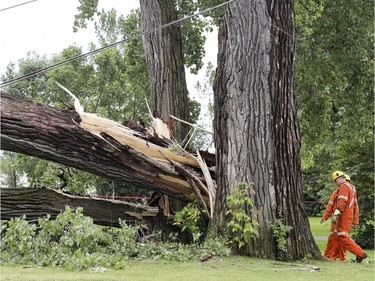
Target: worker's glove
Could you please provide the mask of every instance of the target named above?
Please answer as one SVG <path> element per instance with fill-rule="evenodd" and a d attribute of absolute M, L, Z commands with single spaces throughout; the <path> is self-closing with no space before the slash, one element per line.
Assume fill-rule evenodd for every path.
<path fill-rule="evenodd" d="M 334 213 L 332 219 L 332 223 L 335 224 L 336 224 L 341 214 L 341 211 L 337 209 L 334 211 Z"/>
<path fill-rule="evenodd" d="M 354 229 L 358 229 L 358 224 L 353 224 L 352 227 Z"/>
<path fill-rule="evenodd" d="M 323 217 L 320 222 L 322 224 L 324 224 L 326 221 Z"/>
<path fill-rule="evenodd" d="M 337 209 L 334 211 L 334 216 L 340 216 L 341 215 L 341 211 Z"/>

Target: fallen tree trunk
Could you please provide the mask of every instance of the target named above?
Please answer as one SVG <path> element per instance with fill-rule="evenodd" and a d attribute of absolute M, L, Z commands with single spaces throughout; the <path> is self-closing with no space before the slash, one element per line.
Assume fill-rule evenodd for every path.
<path fill-rule="evenodd" d="M 78 115 L 74 110 L 60 110 L 1 93 L 1 149 L 37 157 L 70 166 L 102 176 L 123 182 L 135 187 L 157 191 L 181 200 L 189 201 L 198 196 L 191 196 L 197 192 L 189 182 L 193 180 L 185 177 L 190 174 L 201 182 L 206 183 L 205 176 L 201 170 L 199 161 L 192 155 L 184 152 L 175 153 L 166 148 L 152 143 L 149 139 L 145 138 L 138 133 L 107 119 L 101 118 L 93 114 L 85 113 Z M 176 171 L 169 158 L 181 165 L 190 172 L 183 175 Z M 200 192 L 205 204 L 210 207 L 207 189 L 201 189 Z"/>
<path fill-rule="evenodd" d="M 82 207 L 84 215 L 92 218 L 95 224 L 110 226 L 119 226 L 119 219 L 125 220 L 130 223 L 142 223 L 143 219 L 147 220 L 147 217 L 152 217 L 156 216 L 158 212 L 158 208 L 115 200 L 75 196 L 51 189 L 45 188 L 0 188 L 1 196 L 1 209 L 0 218 L 3 220 L 10 220 L 11 218 L 18 217 L 25 215 L 27 220 L 36 220 L 49 214 L 51 219 L 55 219 L 57 215 L 65 210 L 65 206 L 69 206 L 73 208 Z"/>

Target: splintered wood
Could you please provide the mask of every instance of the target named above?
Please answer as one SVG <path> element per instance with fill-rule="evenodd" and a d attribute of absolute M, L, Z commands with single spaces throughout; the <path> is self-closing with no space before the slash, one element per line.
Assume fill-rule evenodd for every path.
<path fill-rule="evenodd" d="M 78 99 L 67 89 L 63 86 L 57 83 L 57 85 L 69 94 L 74 100 L 74 106 L 81 119 L 79 126 L 103 139 L 120 152 L 125 150 L 133 154 L 141 161 L 146 162 L 157 170 L 157 174 L 148 172 L 140 168 L 139 170 L 145 176 L 157 183 L 173 188 L 176 192 L 184 194 L 185 197 L 193 199 L 196 198 L 209 217 L 212 217 L 212 212 L 215 200 L 216 186 L 208 168 L 198 151 L 196 157 L 183 149 L 177 145 L 178 149 L 171 149 L 167 147 L 163 147 L 150 142 L 146 139 L 142 133 L 138 132 L 111 120 L 97 116 L 96 114 L 85 112 Z M 157 136 L 167 139 L 169 143 L 174 144 L 170 139 L 171 134 L 166 124 L 159 119 L 151 116 L 153 130 Z M 196 194 L 192 198 L 191 194 Z"/>

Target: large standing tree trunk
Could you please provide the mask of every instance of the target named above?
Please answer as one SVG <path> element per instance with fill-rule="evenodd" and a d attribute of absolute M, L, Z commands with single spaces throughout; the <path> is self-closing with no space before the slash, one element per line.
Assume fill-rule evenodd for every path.
<path fill-rule="evenodd" d="M 296 112 L 294 85 L 294 66 L 295 26 L 292 0 L 265 0 L 255 1 L 239 0 L 229 4 L 219 32 L 219 49 L 218 66 L 214 84 L 215 106 L 215 118 L 214 122 L 217 163 L 216 172 L 218 187 L 215 216 L 212 222 L 213 232 L 220 232 L 226 223 L 226 197 L 239 182 L 253 183 L 256 192 L 253 199 L 255 210 L 251 215 L 259 223 L 258 234 L 247 246 L 247 253 L 253 256 L 268 258 L 301 259 L 310 253 L 315 256 L 321 256 L 309 228 L 308 219 L 303 207 L 300 159 L 300 138 Z M 286 239 L 286 252 L 278 251 L 270 226 L 276 219 L 281 219 L 285 225 L 294 227 Z"/>
<path fill-rule="evenodd" d="M 152 111 L 166 123 L 171 123 L 170 114 L 186 121 L 189 121 L 189 103 L 183 59 L 182 39 L 181 30 L 179 25 L 172 25 L 148 34 L 144 35 L 143 40 L 149 72 L 150 82 L 150 86 L 152 93 Z M 142 23 L 142 30 L 145 32 L 177 19 L 177 14 L 175 1 L 167 0 L 140 0 Z M 188 128 L 183 123 L 175 122 L 173 125 L 174 135 L 178 141 L 182 141 L 187 134 Z"/>

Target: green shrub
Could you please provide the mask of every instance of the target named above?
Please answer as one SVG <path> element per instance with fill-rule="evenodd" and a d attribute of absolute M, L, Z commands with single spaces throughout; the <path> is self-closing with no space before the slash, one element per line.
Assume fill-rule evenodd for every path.
<path fill-rule="evenodd" d="M 2 222 L 1 228 L 2 232 L 1 239 L 1 263 L 16 264 L 33 264 L 41 266 L 61 266 L 73 270 L 80 270 L 93 269 L 103 270 L 107 268 L 124 269 L 129 258 L 143 259 L 160 259 L 182 261 L 198 258 L 203 254 L 209 252 L 215 255 L 228 255 L 228 250 L 225 245 L 213 240 L 204 245 L 186 245 L 172 241 L 168 242 L 155 242 L 151 240 L 145 240 L 141 242 L 136 242 L 138 227 L 129 225 L 124 221 L 120 221 L 120 228 L 105 228 L 94 224 L 92 219 L 83 215 L 83 208 L 72 209 L 66 206 L 65 211 L 57 216 L 56 220 L 50 220 L 49 216 L 38 219 L 38 224 L 27 222 L 24 217 L 12 219 L 8 222 Z"/>
<path fill-rule="evenodd" d="M 11 260 L 16 263 L 17 262 L 26 263 L 30 262 L 34 247 L 34 241 L 36 230 L 36 224 L 30 224 L 25 220 L 25 216 L 17 218 L 12 218 L 8 223 L 7 229 L 2 236 L 1 241 L 1 253 L 2 251 L 1 259 L 5 258 Z M 4 229 L 7 227 L 3 224 L 2 229 Z"/>
<path fill-rule="evenodd" d="M 202 220 L 201 212 L 197 206 L 198 205 L 194 202 L 190 202 L 180 211 L 176 212 L 173 216 L 174 221 L 173 225 L 176 225 L 180 227 L 182 231 L 188 230 L 192 235 L 193 237 L 193 241 L 196 242 L 198 241 L 202 233 L 200 231 L 199 225 L 199 221 Z"/>
<path fill-rule="evenodd" d="M 289 232 L 293 229 L 293 227 L 285 225 L 283 223 L 281 219 L 276 219 L 274 222 L 274 223 L 269 222 L 270 226 L 272 230 L 273 236 L 276 240 L 277 247 L 279 251 L 284 252 L 286 251 L 286 237 Z"/>
<path fill-rule="evenodd" d="M 254 192 L 252 186 L 247 183 L 241 183 L 233 189 L 233 193 L 226 198 L 228 208 L 227 213 L 230 217 L 229 223 L 226 226 L 227 231 L 230 238 L 233 244 L 235 251 L 242 248 L 253 236 L 257 234 L 256 228 L 259 224 L 247 213 L 253 208 L 253 204 L 250 194 Z"/>
<path fill-rule="evenodd" d="M 373 220 L 368 219 L 360 222 L 359 228 L 355 234 L 354 233 L 353 238 L 356 242 L 358 244 L 363 248 L 368 249 L 373 249 L 374 247 L 374 230 L 375 226 Z"/>
<path fill-rule="evenodd" d="M 221 238 L 222 237 L 218 237 L 213 239 L 208 239 L 205 241 L 203 246 L 204 252 L 210 253 L 215 256 L 230 256 L 231 252 L 230 248 L 228 246 L 229 243 L 228 243 L 227 239 Z"/>

